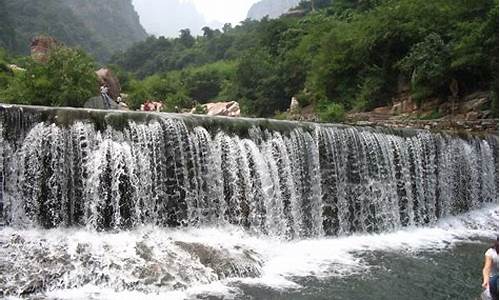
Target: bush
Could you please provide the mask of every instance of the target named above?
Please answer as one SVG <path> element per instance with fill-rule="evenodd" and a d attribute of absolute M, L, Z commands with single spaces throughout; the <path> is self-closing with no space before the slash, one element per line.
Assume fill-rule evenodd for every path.
<path fill-rule="evenodd" d="M 343 105 L 342 104 L 334 103 L 331 103 L 327 104 L 320 104 L 320 109 L 319 113 L 320 121 L 323 122 L 342 122 L 345 118 L 345 110 Z"/>
<path fill-rule="evenodd" d="M 423 120 L 433 120 L 438 119 L 443 117 L 442 113 L 441 113 L 437 110 L 433 110 L 431 113 L 424 115 L 418 117 L 418 119 Z"/>
<path fill-rule="evenodd" d="M 426 37 L 423 41 L 414 45 L 409 54 L 398 63 L 401 69 L 408 74 L 411 74 L 411 81 L 412 85 L 411 90 L 413 98 L 418 101 L 433 95 L 444 85 L 447 83 L 447 74 L 450 68 L 450 55 L 448 47 L 438 34 L 432 33 Z"/>
<path fill-rule="evenodd" d="M 0 94 L 6 100 L 11 103 L 16 103 L 51 106 L 65 106 L 82 107 L 88 99 L 97 94 L 98 82 L 94 62 L 86 53 L 81 50 L 63 47 L 59 47 L 52 50 L 46 63 L 38 62 L 28 58 L 24 67 L 27 71 L 17 73 L 11 81 L 8 88 Z"/>
<path fill-rule="evenodd" d="M 286 112 L 276 112 L 273 118 L 277 120 L 288 120 L 288 113 Z"/>
<path fill-rule="evenodd" d="M 197 103 L 195 107 L 194 114 L 203 114 L 203 115 L 207 114 L 207 110 L 206 107 L 202 106 L 201 104 Z"/>
<path fill-rule="evenodd" d="M 366 111 L 367 110 L 373 108 L 374 100 L 380 96 L 383 87 L 384 81 L 382 77 L 369 76 L 364 79 L 360 87 L 353 104 L 352 109 L 356 112 Z"/>

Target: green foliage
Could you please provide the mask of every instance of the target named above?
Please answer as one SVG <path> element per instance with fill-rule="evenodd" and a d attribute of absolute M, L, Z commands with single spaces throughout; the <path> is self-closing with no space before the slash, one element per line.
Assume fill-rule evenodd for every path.
<path fill-rule="evenodd" d="M 288 120 L 289 114 L 286 112 L 278 112 L 274 115 L 273 119 L 282 120 Z"/>
<path fill-rule="evenodd" d="M 8 86 L 14 75 L 14 72 L 9 68 L 8 63 L 8 59 L 6 51 L 4 49 L 0 48 L 0 91 L 6 89 Z"/>
<path fill-rule="evenodd" d="M 207 114 L 207 109 L 203 106 L 201 104 L 197 103 L 195 107 L 194 114 Z"/>
<path fill-rule="evenodd" d="M 319 108 L 319 113 L 320 121 L 323 122 L 341 122 L 344 120 L 345 116 L 345 110 L 343 105 L 338 103 L 320 103 Z"/>
<path fill-rule="evenodd" d="M 52 50 L 48 59 L 47 63 L 41 63 L 28 59 L 23 67 L 27 70 L 17 73 L 11 80 L 7 89 L 1 92 L 0 97 L 11 103 L 16 103 L 51 106 L 67 106 L 82 107 L 86 100 L 97 93 L 97 78 L 95 72 L 95 65 L 92 59 L 86 54 L 80 50 L 63 47 L 59 47 Z"/>
<path fill-rule="evenodd" d="M 272 116 L 288 108 L 291 97 L 297 97 L 302 106 L 315 105 L 323 121 L 341 121 L 346 111 L 363 111 L 387 104 L 396 96 L 399 79 L 403 78 L 411 83 L 412 98 L 423 101 L 430 97 L 449 98 L 449 82 L 458 82 L 460 96 L 476 90 L 493 90 L 491 108 L 497 107 L 498 67 L 498 0 L 438 0 L 434 1 L 418 0 L 315 0 L 313 12 L 311 2 L 304 2 L 299 5 L 305 12 L 305 17 L 285 16 L 278 19 L 246 20 L 235 26 L 226 24 L 221 30 L 203 27 L 203 36 L 194 37 L 188 29 L 182 29 L 178 38 L 151 37 L 114 56 L 112 68 L 119 77 L 131 108 L 136 109 L 146 100 L 163 101 L 167 111 L 174 111 L 210 101 L 234 100 L 239 102 L 243 114 L 251 116 Z M 46 9 L 34 8 L 28 15 L 50 16 L 68 32 L 75 31 L 76 39 L 85 39 L 88 33 L 70 26 L 83 26 L 79 22 L 65 24 L 72 15 L 54 11 L 58 0 L 47 0 Z M 21 95 L 19 91 L 31 90 L 26 82 L 21 85 L 23 75 L 13 75 L 4 72 L 4 82 L 12 81 L 11 87 L 3 94 L 10 94 L 10 98 L 47 99 L 38 95 Z M 53 82 L 36 64 L 28 62 L 24 66 L 35 76 L 32 84 L 45 94 Z M 13 44 L 3 37 L 20 34 L 27 31 L 9 26 L 18 22 L 5 15 L 6 22 L 0 26 L 0 40 L 4 45 Z M 17 9 L 16 3 L 0 0 L 0 18 L 2 5 Z M 61 90 L 57 97 L 76 97 Z M 95 51 L 99 46 L 99 40 L 88 45 Z M 27 29 L 30 22 L 18 25 Z M 63 102 L 60 98 L 54 104 Z M 33 22 L 38 24 L 40 17 Z"/>
<path fill-rule="evenodd" d="M 316 11 L 311 11 L 311 2 L 302 2 L 298 7 L 309 12 L 303 17 L 284 17 L 273 20 L 265 18 L 260 21 L 247 20 L 235 27 L 226 25 L 222 31 L 203 28 L 204 36 L 191 40 L 187 31 L 175 39 L 152 38 L 131 48 L 119 57 L 115 56 L 115 62 L 141 78 L 155 74 L 182 74 L 178 88 L 185 97 L 202 102 L 220 99 L 238 100 L 243 113 L 253 116 L 273 116 L 276 111 L 285 111 L 294 95 L 303 106 L 313 104 L 326 110 L 324 119 L 330 119 L 329 115 L 341 116 L 341 111 L 363 111 L 389 103 L 397 91 L 398 81 L 402 76 L 411 82 L 411 93 L 414 99 L 422 101 L 431 96 L 439 96 L 446 99 L 449 94 L 448 85 L 453 79 L 458 82 L 461 94 L 480 89 L 489 89 L 497 77 L 498 67 L 498 1 L 482 0 L 475 1 L 463 0 L 379 0 L 357 1 L 352 0 L 324 1 L 316 0 L 315 5 Z M 233 62 L 231 74 L 213 68 L 214 62 Z M 336 104 L 330 107 L 325 99 L 334 99 Z M 213 66 L 206 69 L 204 65 Z"/>
<path fill-rule="evenodd" d="M 228 100 L 228 98 L 224 99 L 228 95 L 228 90 L 230 90 L 229 83 L 234 80 L 235 68 L 235 63 L 229 62 L 219 62 L 198 67 L 193 67 L 187 68 L 181 71 L 173 71 L 166 73 L 149 76 L 142 80 L 132 80 L 129 89 L 125 91 L 129 94 L 128 104 L 130 108 L 137 109 L 143 104 L 145 100 L 154 100 L 163 102 L 165 105 L 165 110 L 174 112 L 184 108 L 192 108 L 194 103 L 204 103 L 213 100 Z"/>
<path fill-rule="evenodd" d="M 403 71 L 411 75 L 411 80 L 414 99 L 418 101 L 423 99 L 432 95 L 433 91 L 437 90 L 447 83 L 448 78 L 447 73 L 450 69 L 450 56 L 448 48 L 439 35 L 433 33 L 425 37 L 424 41 L 414 45 L 411 49 L 408 55 L 403 58 L 399 63 Z"/>
<path fill-rule="evenodd" d="M 379 76 L 376 72 L 373 72 L 371 76 L 366 76 L 359 87 L 359 90 L 356 96 L 356 98 L 352 106 L 354 111 L 359 112 L 374 108 L 373 106 L 374 102 L 372 100 L 382 93 L 382 90 L 384 86 L 383 78 Z"/>
<path fill-rule="evenodd" d="M 182 81 L 188 92 L 188 97 L 201 103 L 205 103 L 218 97 L 228 81 L 234 80 L 235 66 L 233 63 L 229 62 L 225 63 L 219 61 L 218 63 L 210 64 L 195 68 L 189 68 L 181 72 Z"/>
<path fill-rule="evenodd" d="M 433 110 L 431 113 L 424 115 L 418 117 L 418 119 L 423 120 L 433 120 L 438 119 L 442 117 L 443 117 L 442 113 L 441 113 L 437 110 Z"/>

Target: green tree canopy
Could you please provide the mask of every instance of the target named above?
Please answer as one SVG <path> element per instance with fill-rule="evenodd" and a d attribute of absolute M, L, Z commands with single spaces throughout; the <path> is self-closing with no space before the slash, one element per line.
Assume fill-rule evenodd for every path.
<path fill-rule="evenodd" d="M 94 61 L 86 54 L 82 50 L 69 48 L 61 46 L 51 50 L 47 63 L 38 62 L 29 58 L 23 66 L 27 71 L 18 72 L 10 82 L 8 87 L 5 91 L 1 92 L 0 97 L 11 103 L 17 103 L 52 106 L 65 106 L 82 107 L 87 99 L 97 94 L 98 81 L 95 72 L 96 67 Z"/>

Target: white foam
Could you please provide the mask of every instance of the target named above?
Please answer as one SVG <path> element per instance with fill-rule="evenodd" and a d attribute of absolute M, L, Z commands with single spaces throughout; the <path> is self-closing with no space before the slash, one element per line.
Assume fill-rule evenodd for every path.
<path fill-rule="evenodd" d="M 70 253 L 75 253 L 78 244 L 85 243 L 91 244 L 94 257 L 111 262 L 123 260 L 137 256 L 135 247 L 138 241 L 153 247 L 154 256 L 159 258 L 168 253 L 176 255 L 170 272 L 187 272 L 186 288 L 182 290 L 170 290 L 159 287 L 146 292 L 127 290 L 111 281 L 107 286 L 92 285 L 48 291 L 47 296 L 62 299 L 167 299 L 185 299 L 197 294 L 224 295 L 227 300 L 241 292 L 229 283 L 237 281 L 252 285 L 263 285 L 276 289 L 293 289 L 301 287 L 293 281 L 293 277 L 313 276 L 318 277 L 347 276 L 368 270 L 370 266 L 363 258 L 363 252 L 376 250 L 393 251 L 409 255 L 420 250 L 440 251 L 453 246 L 460 241 L 475 241 L 478 237 L 492 238 L 497 234 L 498 222 L 498 206 L 494 205 L 456 217 L 445 218 L 430 228 L 411 228 L 389 233 L 356 235 L 345 237 L 313 239 L 289 241 L 251 235 L 237 227 L 185 229 L 165 229 L 148 226 L 129 231 L 114 233 L 100 233 L 77 229 L 29 230 L 17 230 L 13 228 L 0 229 L 0 241 L 10 240 L 12 234 L 17 234 L 27 241 L 37 241 L 52 247 L 56 245 L 65 245 Z M 251 250 L 259 254 L 263 261 L 262 274 L 259 278 L 232 278 L 216 281 L 213 271 L 174 245 L 176 241 L 193 242 L 236 253 L 242 248 Z M 108 271 L 107 276 L 116 276 L 115 281 L 128 280 L 130 276 L 121 271 L 114 272 Z M 65 280 L 73 280 L 79 274 L 74 274 Z M 75 269 L 76 273 L 83 270 Z"/>

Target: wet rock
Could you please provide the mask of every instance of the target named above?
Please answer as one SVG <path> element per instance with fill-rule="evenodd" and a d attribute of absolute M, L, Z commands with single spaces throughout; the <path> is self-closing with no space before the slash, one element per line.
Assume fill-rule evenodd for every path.
<path fill-rule="evenodd" d="M 11 236 L 11 238 L 10 242 L 14 244 L 24 244 L 25 242 L 25 240 L 20 236 L 16 234 L 15 234 Z"/>
<path fill-rule="evenodd" d="M 136 248 L 136 254 L 143 259 L 147 261 L 151 261 L 153 257 L 153 253 L 152 248 L 147 246 L 144 242 L 137 242 L 136 245 L 135 250 Z"/>
<path fill-rule="evenodd" d="M 27 295 L 35 293 L 43 290 L 44 286 L 44 279 L 40 277 L 36 277 L 31 279 L 23 285 L 19 287 L 17 294 L 22 295 Z"/>
<path fill-rule="evenodd" d="M 87 253 L 89 251 L 90 247 L 90 246 L 91 245 L 87 244 L 78 243 L 76 249 L 76 253 L 79 254 Z"/>
<path fill-rule="evenodd" d="M 173 286 L 173 288 L 178 290 L 182 289 L 186 289 L 187 288 L 186 284 L 180 282 L 176 282 Z"/>
<path fill-rule="evenodd" d="M 174 276 L 167 272 L 166 271 L 160 281 L 160 285 L 164 286 L 165 285 L 169 285 L 175 278 Z"/>
<path fill-rule="evenodd" d="M 189 243 L 178 241 L 174 243 L 185 251 L 198 258 L 203 265 L 212 269 L 217 274 L 219 278 L 238 277 L 257 277 L 261 275 L 261 270 L 262 262 L 255 252 L 243 250 L 236 253 L 229 252 L 225 249 L 218 249 L 198 243 Z"/>

